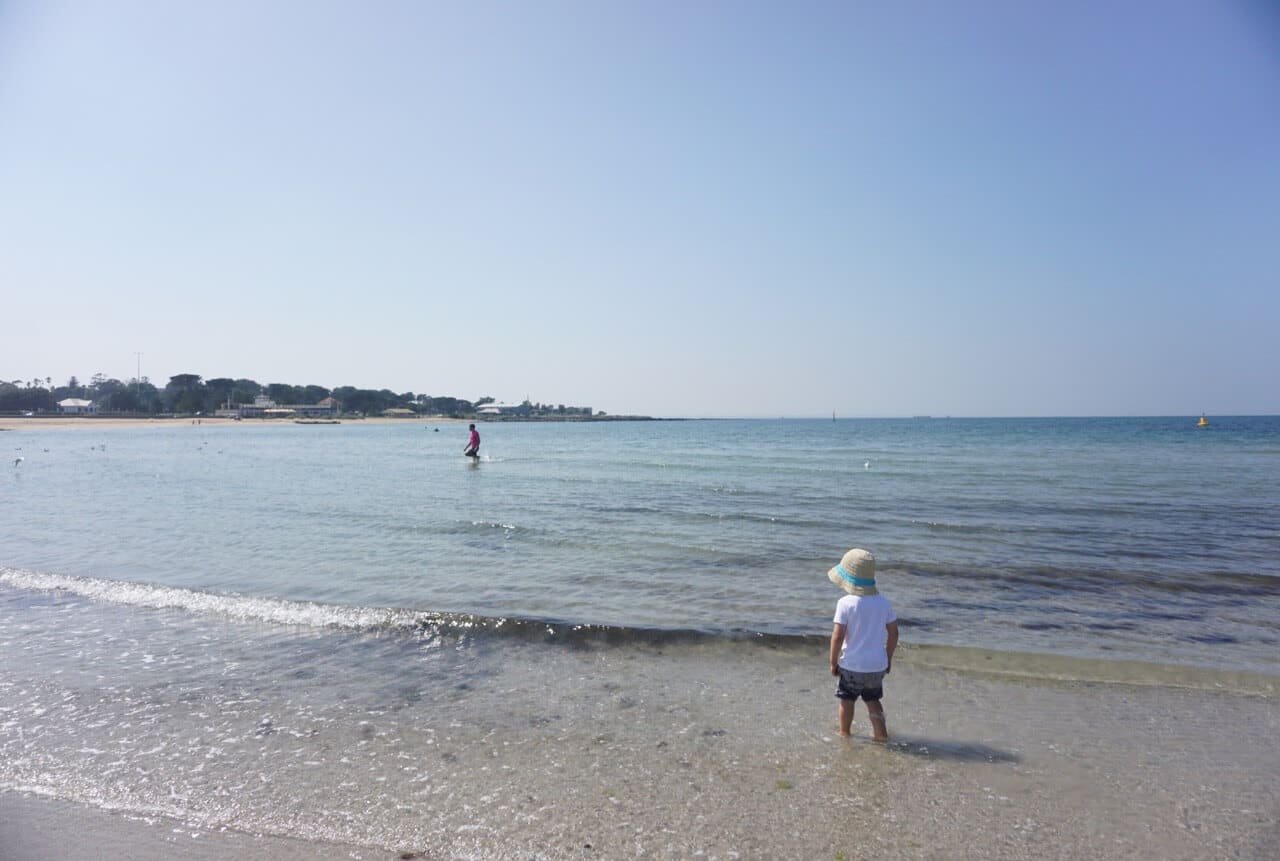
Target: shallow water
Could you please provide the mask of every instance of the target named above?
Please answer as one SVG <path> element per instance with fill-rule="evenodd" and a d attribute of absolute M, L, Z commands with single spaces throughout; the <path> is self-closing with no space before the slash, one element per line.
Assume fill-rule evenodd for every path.
<path fill-rule="evenodd" d="M 1181 687 L 1071 681 L 936 669 L 909 649 L 885 683 L 893 742 L 888 748 L 834 739 L 835 705 L 821 644 L 704 638 L 656 645 L 454 632 L 438 635 L 320 629 L 100 604 L 77 596 L 52 593 L 18 619 L 1 619 L 0 786 L 173 821 L 194 835 L 227 828 L 450 858 L 712 858 L 837 857 L 855 826 L 897 857 L 1204 857 L 1204 853 L 1264 858 L 1280 801 L 1273 779 L 1280 757 L 1270 740 L 1280 727 L 1274 696 L 1214 692 L 1211 672 Z M 64 648 L 43 652 L 53 630 L 67 635 Z"/>

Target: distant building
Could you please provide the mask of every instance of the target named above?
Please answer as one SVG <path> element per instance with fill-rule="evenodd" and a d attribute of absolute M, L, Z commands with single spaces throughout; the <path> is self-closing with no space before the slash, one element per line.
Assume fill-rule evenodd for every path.
<path fill-rule="evenodd" d="M 58 402 L 58 406 L 61 412 L 65 414 L 92 414 L 96 412 L 96 407 L 93 401 L 89 400 L 74 398 L 68 398 Z"/>
<path fill-rule="evenodd" d="M 511 404 L 491 402 L 480 405 L 476 408 L 477 415 L 528 415 L 531 411 L 531 406 L 527 401 L 520 404 Z"/>
<path fill-rule="evenodd" d="M 591 416 L 593 412 L 591 407 L 563 407 L 555 408 L 549 405 L 533 404 L 528 400 L 518 404 L 509 403 L 491 402 L 475 405 L 476 416 L 535 417 L 568 416 Z"/>
<path fill-rule="evenodd" d="M 257 395 L 252 405 L 233 405 L 229 403 L 215 413 L 218 417 L 239 418 L 286 418 L 298 416 L 320 418 L 337 416 L 341 410 L 341 403 L 330 397 L 323 399 L 319 404 L 277 404 L 267 395 Z"/>
<path fill-rule="evenodd" d="M 401 418 L 413 418 L 418 415 L 414 410 L 406 408 L 389 408 L 381 412 L 384 417 Z"/>

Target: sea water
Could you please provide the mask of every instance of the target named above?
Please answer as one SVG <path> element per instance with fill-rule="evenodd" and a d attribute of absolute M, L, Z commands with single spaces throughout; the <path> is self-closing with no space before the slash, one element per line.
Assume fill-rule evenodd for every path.
<path fill-rule="evenodd" d="M 776 704 L 810 689 L 796 661 L 824 644 L 838 592 L 825 573 L 852 546 L 876 553 L 879 583 L 900 614 L 905 655 L 972 655 L 1027 674 L 1149 667 L 1150 678 L 1263 679 L 1280 674 L 1280 418 L 1218 417 L 1204 430 L 1188 418 L 817 420 L 484 424 L 481 461 L 464 458 L 460 424 L 188 425 L 10 431 L 0 441 L 24 459 L 0 477 L 0 785 L 141 813 L 164 813 L 202 823 L 388 847 L 449 838 L 454 855 L 477 822 L 476 805 L 537 820 L 540 802 L 504 806 L 493 801 L 515 785 L 501 769 L 545 778 L 586 768 L 573 745 L 617 745 L 610 728 L 620 714 L 646 713 L 639 735 L 656 750 L 682 733 L 695 739 L 666 765 L 694 768 L 720 735 L 735 684 L 713 668 L 766 667 L 786 696 L 757 699 L 752 746 L 782 745 Z M 498 759 L 501 728 L 545 742 Z M 479 858 L 495 846 L 476 836 Z"/>
<path fill-rule="evenodd" d="M 458 427 L 422 425 L 165 426 L 83 432 L 10 432 L 2 438 L 26 457 L 0 484 L 0 561 L 7 600 L 50 588 L 128 606 L 175 606 L 206 614 L 338 627 L 418 626 L 428 613 L 639 629 L 802 636 L 825 633 L 834 595 L 825 573 L 852 545 L 871 549 L 911 642 L 1179 663 L 1270 672 L 1280 671 L 1280 419 L 1216 418 L 1208 431 L 1179 419 L 886 420 L 503 424 L 486 426 L 482 461 L 462 458 Z"/>

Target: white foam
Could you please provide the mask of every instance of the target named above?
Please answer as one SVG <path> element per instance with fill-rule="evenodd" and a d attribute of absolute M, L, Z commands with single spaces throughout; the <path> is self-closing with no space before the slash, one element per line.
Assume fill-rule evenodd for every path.
<path fill-rule="evenodd" d="M 216 615 L 237 620 L 322 628 L 361 630 L 415 627 L 424 623 L 443 621 L 435 614 L 391 608 L 350 607 L 230 594 L 217 594 L 176 587 L 64 575 L 0 567 L 0 584 L 23 590 L 65 592 L 102 602 L 155 609 L 177 609 L 200 614 Z"/>

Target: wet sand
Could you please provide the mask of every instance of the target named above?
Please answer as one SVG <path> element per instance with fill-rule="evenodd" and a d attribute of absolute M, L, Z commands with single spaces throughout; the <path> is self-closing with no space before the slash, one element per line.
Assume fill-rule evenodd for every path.
<path fill-rule="evenodd" d="M 224 859 L 279 859 L 285 861 L 312 859 L 397 858 L 395 853 L 370 851 L 336 844 L 327 844 L 221 830 L 207 833 L 166 817 L 125 814 L 21 792 L 0 792 L 0 857 L 10 861 L 36 861 L 40 859 L 86 859 L 156 861 L 184 858 L 194 861 L 220 861 Z"/>
<path fill-rule="evenodd" d="M 326 810 L 326 787 L 307 785 L 304 768 L 273 774 L 300 798 L 292 828 L 276 828 L 272 837 L 241 833 L 201 819 L 198 802 L 181 816 L 138 818 L 14 792 L 0 793 L 0 841 L 24 857 L 168 858 L 314 857 L 388 858 L 407 853 L 430 859 L 701 858 L 705 859 L 902 857 L 907 858 L 1272 858 L 1280 856 L 1280 753 L 1274 743 L 1280 724 L 1274 696 L 1155 685 L 1023 680 L 902 663 L 888 679 L 885 702 L 894 743 L 884 747 L 866 740 L 865 712 L 859 707 L 853 741 L 835 737 L 835 706 L 821 652 L 751 650 L 751 663 L 736 665 L 696 649 L 687 653 L 539 651 L 538 661 L 506 663 L 487 692 L 429 703 L 430 721 L 419 724 L 404 711 L 372 723 L 414 775 L 376 784 L 361 812 Z M 378 818 L 412 823 L 412 841 L 389 846 L 352 837 L 377 834 Z M 354 744 L 349 779 L 361 780 Z"/>

